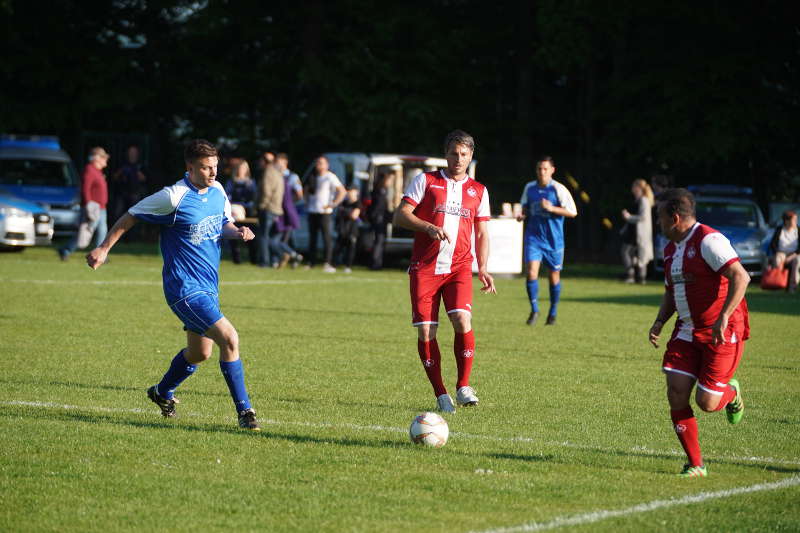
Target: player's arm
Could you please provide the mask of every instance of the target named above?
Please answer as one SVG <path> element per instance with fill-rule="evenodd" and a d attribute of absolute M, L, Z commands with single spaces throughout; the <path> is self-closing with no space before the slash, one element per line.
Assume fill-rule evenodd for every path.
<path fill-rule="evenodd" d="M 444 229 L 421 219 L 414 214 L 415 207 L 404 199 L 399 208 L 395 210 L 393 218 L 393 225 L 405 228 L 414 231 L 425 233 L 435 240 L 446 240 L 451 243 L 450 238 Z"/>
<path fill-rule="evenodd" d="M 246 226 L 237 227 L 236 225 L 229 221 L 222 227 L 222 237 L 231 240 L 236 240 L 249 241 L 254 238 L 254 234 L 250 228 Z"/>
<path fill-rule="evenodd" d="M 334 208 L 340 205 L 344 199 L 346 195 L 346 189 L 341 184 L 336 186 L 336 195 L 331 206 Z"/>
<path fill-rule="evenodd" d="M 663 326 L 672 316 L 676 310 L 673 297 L 669 289 L 666 289 L 662 297 L 662 301 L 656 318 L 649 331 L 649 341 L 654 347 L 658 348 L 658 342 Z"/>
<path fill-rule="evenodd" d="M 491 275 L 487 272 L 487 267 L 489 252 L 489 245 L 488 222 L 484 220 L 475 222 L 475 244 L 476 258 L 478 266 L 478 277 L 482 284 L 481 291 L 493 294 L 496 294 L 496 289 Z"/>
<path fill-rule="evenodd" d="M 136 224 L 136 218 L 126 212 L 123 216 L 118 219 L 111 229 L 102 243 L 96 248 L 86 255 L 87 265 L 94 270 L 100 267 L 106 260 L 107 256 L 111 249 L 122 236 Z"/>
<path fill-rule="evenodd" d="M 725 335 L 729 319 L 744 297 L 748 285 L 750 281 L 750 276 L 739 261 L 735 261 L 723 269 L 720 273 L 723 277 L 727 278 L 729 282 L 727 295 L 722 309 L 718 318 L 712 327 L 712 343 L 717 344 L 727 342 Z"/>

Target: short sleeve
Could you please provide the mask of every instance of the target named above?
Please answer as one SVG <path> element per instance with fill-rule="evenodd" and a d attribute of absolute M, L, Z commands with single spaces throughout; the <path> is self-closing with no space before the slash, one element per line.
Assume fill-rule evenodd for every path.
<path fill-rule="evenodd" d="M 707 235 L 702 239 L 700 247 L 701 254 L 703 258 L 712 270 L 719 272 L 728 265 L 739 260 L 738 256 L 730 242 L 723 234 L 715 232 Z"/>
<path fill-rule="evenodd" d="M 332 188 L 337 188 L 343 185 L 340 179 L 334 173 L 330 172 L 329 171 L 328 175 Z"/>
<path fill-rule="evenodd" d="M 225 218 L 222 223 L 223 227 L 229 222 L 234 222 L 232 211 L 231 204 L 229 200 L 228 195 L 223 187 L 217 182 L 215 185 L 216 187 L 224 197 L 224 209 L 223 213 Z"/>
<path fill-rule="evenodd" d="M 490 210 L 489 195 L 488 190 L 484 187 L 480 203 L 477 212 L 475 219 L 477 221 L 488 221 L 491 217 Z"/>
<path fill-rule="evenodd" d="M 404 199 L 413 206 L 417 205 L 421 202 L 425 192 L 427 182 L 425 173 L 421 173 L 414 177 L 407 187 L 404 193 Z"/>
<path fill-rule="evenodd" d="M 165 187 L 165 188 L 153 194 L 142 199 L 128 210 L 129 214 L 137 218 L 146 222 L 161 224 L 168 223 L 172 221 L 177 206 L 182 195 L 176 196 L 172 187 Z"/>
<path fill-rule="evenodd" d="M 566 210 L 573 215 L 577 215 L 577 210 L 576 205 L 572 196 L 567 188 L 563 184 L 556 182 L 556 192 L 559 202 L 560 206 Z"/>
<path fill-rule="evenodd" d="M 521 197 L 520 202 L 523 207 L 526 207 L 528 204 L 528 190 L 531 186 L 531 181 L 524 186 L 522 194 Z"/>

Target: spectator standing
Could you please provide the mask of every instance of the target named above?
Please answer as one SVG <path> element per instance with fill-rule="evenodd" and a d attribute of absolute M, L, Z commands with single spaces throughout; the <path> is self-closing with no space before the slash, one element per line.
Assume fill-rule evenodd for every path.
<path fill-rule="evenodd" d="M 103 170 L 107 167 L 110 156 L 102 147 L 93 147 L 89 153 L 89 160 L 82 173 L 81 190 L 81 217 L 80 226 L 88 229 L 89 239 L 93 234 L 95 248 L 105 239 L 107 232 L 107 219 L 108 187 Z M 75 233 L 66 246 L 58 250 L 59 256 L 62 261 L 66 261 L 71 253 L 79 247 L 79 239 L 82 233 L 81 229 Z"/>
<path fill-rule="evenodd" d="M 332 252 L 331 215 L 333 211 L 344 199 L 346 191 L 339 178 L 329 170 L 329 163 L 326 157 L 320 156 L 316 159 L 315 166 L 305 187 L 306 191 L 309 232 L 309 241 L 308 256 L 309 264 L 313 267 L 317 260 L 317 240 L 321 232 L 324 244 L 324 257 L 323 272 L 332 273 L 336 271 L 332 264 Z"/>
<path fill-rule="evenodd" d="M 622 258 L 625 271 L 624 282 L 633 283 L 638 280 L 642 284 L 646 284 L 647 266 L 653 259 L 653 232 L 652 225 L 653 217 L 654 195 L 648 183 L 643 179 L 636 179 L 630 188 L 636 203 L 636 213 L 632 214 L 626 209 L 622 209 L 622 215 L 625 221 L 625 229 L 628 234 L 633 236 L 633 242 L 623 242 L 622 249 Z"/>
<path fill-rule="evenodd" d="M 370 266 L 368 267 L 372 270 L 382 270 L 385 245 L 387 237 L 387 228 L 392 216 L 392 211 L 390 208 L 392 189 L 391 185 L 395 173 L 390 171 L 383 171 L 379 176 L 371 195 L 371 201 L 367 211 L 367 217 L 374 235 Z"/>
<path fill-rule="evenodd" d="M 141 151 L 137 145 L 129 145 L 126 151 L 126 163 L 113 173 L 111 180 L 113 189 L 111 214 L 114 220 L 126 213 L 129 208 L 141 199 L 147 180 L 141 160 Z"/>
<path fill-rule="evenodd" d="M 278 266 L 280 258 L 271 253 L 270 242 L 270 237 L 275 219 L 283 215 L 284 180 L 280 172 L 274 164 L 266 164 L 258 187 L 257 200 L 259 224 L 258 232 L 259 250 L 259 266 L 263 267 Z"/>
<path fill-rule="evenodd" d="M 564 249 L 564 233 L 563 224 L 566 217 L 572 218 L 578 215 L 573 198 L 566 187 L 552 178 L 555 168 L 553 159 L 549 156 L 543 156 L 536 162 L 537 179 L 526 184 L 521 199 L 523 211 L 518 220 L 526 219 L 524 235 L 524 261 L 526 265 L 526 288 L 531 307 L 531 311 L 526 322 L 529 325 L 534 325 L 539 315 L 538 300 L 538 279 L 541 262 L 544 261 L 549 270 L 550 304 L 546 325 L 555 325 L 558 304 L 561 292 L 560 273 L 563 267 Z"/>
<path fill-rule="evenodd" d="M 787 210 L 782 215 L 782 224 L 776 228 L 770 241 L 768 263 L 770 267 L 781 269 L 785 268 L 789 269 L 788 284 L 788 290 L 791 294 L 796 292 L 800 275 L 800 244 L 797 212 Z"/>
<path fill-rule="evenodd" d="M 258 216 L 255 207 L 255 201 L 257 190 L 255 180 L 251 177 L 250 167 L 246 160 L 242 159 L 234 166 L 231 178 L 225 183 L 225 191 L 231 204 L 233 220 L 241 224 L 245 218 Z M 247 243 L 250 261 L 253 265 L 259 263 L 258 252 L 258 242 L 250 239 Z M 241 263 L 241 258 L 238 239 L 229 240 L 232 260 L 236 264 Z"/>
<path fill-rule="evenodd" d="M 361 210 L 358 185 L 354 182 L 348 188 L 344 199 L 336 212 L 336 220 L 337 240 L 334 255 L 344 266 L 344 273 L 352 273 L 352 267 L 357 249 L 357 244 L 359 232 L 359 219 Z"/>

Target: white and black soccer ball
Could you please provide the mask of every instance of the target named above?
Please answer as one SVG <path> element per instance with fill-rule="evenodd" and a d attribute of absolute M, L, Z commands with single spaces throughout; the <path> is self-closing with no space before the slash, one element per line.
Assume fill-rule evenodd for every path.
<path fill-rule="evenodd" d="M 440 415 L 430 412 L 425 412 L 415 417 L 410 426 L 409 431 L 410 440 L 414 443 L 437 448 L 444 446 L 448 440 L 449 432 L 449 428 L 447 423 Z"/>

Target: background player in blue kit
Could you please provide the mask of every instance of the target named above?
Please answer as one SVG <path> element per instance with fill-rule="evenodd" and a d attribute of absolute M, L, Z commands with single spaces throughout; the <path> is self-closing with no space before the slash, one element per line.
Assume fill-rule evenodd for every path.
<path fill-rule="evenodd" d="M 164 293 L 169 306 L 183 323 L 187 332 L 187 346 L 178 352 L 161 381 L 147 390 L 148 398 L 159 406 L 164 417 L 174 417 L 178 401 L 173 395 L 176 388 L 197 369 L 196 365 L 210 358 L 214 342 L 220 348 L 220 367 L 234 402 L 240 427 L 254 431 L 261 431 L 245 388 L 243 367 L 239 356 L 238 335 L 234 327 L 220 312 L 218 298 L 218 274 L 222 238 L 249 241 L 255 237 L 248 227 L 238 227 L 233 224 L 230 204 L 222 186 L 216 180 L 219 153 L 209 141 L 193 140 L 186 148 L 184 154 L 187 172 L 181 180 L 140 201 L 116 222 L 104 241 L 87 255 L 87 265 L 96 270 L 104 263 L 111 248 L 138 220 L 161 225 L 160 245 L 164 263 L 162 272 Z"/>
<path fill-rule="evenodd" d="M 551 326 L 555 323 L 561 288 L 560 279 L 560 272 L 563 266 L 564 248 L 564 218 L 578 216 L 574 200 L 566 187 L 552 178 L 555 168 L 552 156 L 542 156 L 537 162 L 537 180 L 527 183 L 522 193 L 521 202 L 524 212 L 517 218 L 526 220 L 524 236 L 524 259 L 526 266 L 526 287 L 532 309 L 526 322 L 530 326 L 536 322 L 539 314 L 538 301 L 538 275 L 541 262 L 544 261 L 549 270 L 550 292 L 550 307 L 546 323 Z"/>

